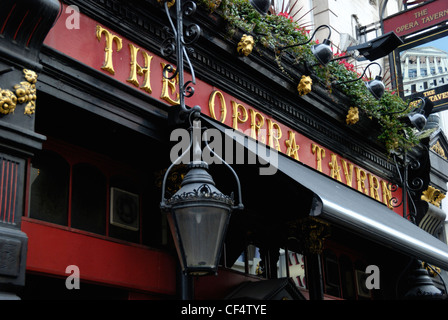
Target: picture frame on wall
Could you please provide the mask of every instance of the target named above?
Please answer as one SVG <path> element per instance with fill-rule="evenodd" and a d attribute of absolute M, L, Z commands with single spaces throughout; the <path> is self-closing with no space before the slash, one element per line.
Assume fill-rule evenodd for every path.
<path fill-rule="evenodd" d="M 130 230 L 135 231 L 139 231 L 140 217 L 140 210 L 139 195 L 134 193 L 129 192 L 115 187 L 111 187 L 110 198 L 110 223 L 113 225 Z"/>

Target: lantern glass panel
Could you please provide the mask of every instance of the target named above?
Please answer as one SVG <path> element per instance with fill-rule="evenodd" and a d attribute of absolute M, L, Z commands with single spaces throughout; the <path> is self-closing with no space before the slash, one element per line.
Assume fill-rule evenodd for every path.
<path fill-rule="evenodd" d="M 197 204 L 196 206 L 190 206 L 182 208 L 173 209 L 177 221 L 177 225 L 180 244 L 185 256 L 184 268 L 192 270 L 195 269 L 201 270 L 210 269 L 216 269 L 225 232 L 230 212 L 229 208 L 210 206 L 202 206 Z"/>

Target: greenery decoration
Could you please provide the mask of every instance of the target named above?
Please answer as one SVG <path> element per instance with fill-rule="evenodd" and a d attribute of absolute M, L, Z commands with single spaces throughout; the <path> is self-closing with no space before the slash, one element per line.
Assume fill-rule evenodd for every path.
<path fill-rule="evenodd" d="M 287 55 L 293 58 L 294 64 L 304 63 L 313 64 L 317 63 L 311 51 L 311 46 L 319 42 L 311 40 L 308 44 L 279 51 L 280 47 L 307 42 L 310 35 L 305 25 L 293 21 L 288 12 L 275 12 L 262 17 L 251 5 L 248 0 L 222 0 L 218 8 L 214 1 L 204 0 L 198 0 L 198 3 L 211 11 L 215 11 L 227 21 L 228 35 L 232 36 L 238 32 L 242 32 L 253 35 L 255 50 L 263 47 L 272 49 L 275 54 L 275 59 L 281 71 L 288 75 L 291 80 L 300 81 L 291 77 L 281 63 L 282 56 Z M 407 108 L 408 102 L 404 101 L 396 92 L 387 90 L 380 100 L 376 100 L 369 92 L 363 81 L 357 81 L 338 85 L 336 88 L 350 99 L 351 106 L 359 109 L 359 117 L 366 117 L 378 123 L 381 129 L 381 133 L 378 138 L 390 153 L 395 150 L 408 150 L 419 143 L 417 131 L 399 120 L 409 112 L 413 112 L 412 108 L 401 113 L 396 113 Z M 360 76 L 356 71 L 355 66 L 341 57 L 346 53 L 334 53 L 335 57 L 342 58 L 331 62 L 326 66 L 313 66 L 314 76 L 320 85 L 327 89 L 330 95 L 335 88 L 334 83 L 355 79 Z M 368 77 L 362 80 L 370 80 Z"/>

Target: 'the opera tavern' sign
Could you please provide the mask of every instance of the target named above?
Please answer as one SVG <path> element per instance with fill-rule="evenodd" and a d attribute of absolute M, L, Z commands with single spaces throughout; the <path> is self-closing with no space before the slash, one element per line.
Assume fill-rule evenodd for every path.
<path fill-rule="evenodd" d="M 187 105 L 200 105 L 204 114 L 219 121 L 236 130 L 240 130 L 261 142 L 361 192 L 386 205 L 392 209 L 391 198 L 401 199 L 401 190 L 391 191 L 390 183 L 345 159 L 294 130 L 276 121 L 272 118 L 221 90 L 196 78 L 195 94 L 187 100 Z M 139 47 L 134 43 L 103 26 L 81 13 L 79 29 L 69 29 L 65 26 L 64 19 L 59 19 L 57 24 L 53 27 L 46 39 L 45 44 L 121 82 L 138 89 L 144 93 L 172 105 L 178 104 L 177 79 L 168 80 L 162 76 L 163 67 L 168 63 L 161 58 Z"/>
<path fill-rule="evenodd" d="M 429 3 L 389 17 L 385 18 L 383 22 L 384 32 L 385 33 L 393 31 L 400 37 L 425 29 L 442 22 L 448 19 L 448 2 L 445 0 L 438 0 Z"/>
<path fill-rule="evenodd" d="M 448 0 L 436 0 L 427 2 L 412 9 L 397 14 L 384 19 L 384 33 L 393 31 L 404 40 L 404 44 L 400 46 L 392 53 L 393 59 L 393 68 L 395 75 L 394 87 L 400 94 L 402 98 L 410 101 L 419 98 L 427 98 L 434 104 L 432 113 L 448 110 L 448 54 L 447 45 L 448 29 L 445 23 L 448 19 Z"/>

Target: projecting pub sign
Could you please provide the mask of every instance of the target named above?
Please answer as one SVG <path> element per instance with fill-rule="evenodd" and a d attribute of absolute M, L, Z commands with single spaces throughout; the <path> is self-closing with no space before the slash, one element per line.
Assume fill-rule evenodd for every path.
<path fill-rule="evenodd" d="M 437 0 L 425 4 L 397 15 L 392 16 L 384 20 L 384 32 L 393 31 L 404 40 L 404 44 L 399 47 L 393 52 L 395 80 L 394 84 L 404 99 L 427 98 L 434 103 L 433 113 L 448 110 L 448 28 L 445 23 L 448 19 L 448 1 Z"/>

